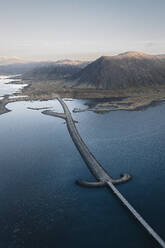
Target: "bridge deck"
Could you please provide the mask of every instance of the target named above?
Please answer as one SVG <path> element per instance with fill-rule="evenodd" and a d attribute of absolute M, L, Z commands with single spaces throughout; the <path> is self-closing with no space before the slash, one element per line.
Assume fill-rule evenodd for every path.
<path fill-rule="evenodd" d="M 105 181 L 113 180 L 107 173 L 99 163 L 93 155 L 89 150 L 85 143 L 83 141 L 77 129 L 73 120 L 70 112 L 67 106 L 63 101 L 62 99 L 58 98 L 58 100 L 61 104 L 63 108 L 66 115 L 67 126 L 70 134 L 75 144 L 81 155 L 82 156 L 91 172 L 95 177 L 98 181 Z"/>
<path fill-rule="evenodd" d="M 132 214 L 139 222 L 148 232 L 160 245 L 161 247 L 165 248 L 165 243 L 161 238 L 153 229 L 142 217 L 133 207 L 124 197 L 116 188 L 111 182 L 107 182 L 108 185 L 116 196 L 118 197 L 123 204 Z"/>
<path fill-rule="evenodd" d="M 61 98 L 57 98 L 58 100 L 61 104 L 63 108 L 64 112 L 66 116 L 66 120 L 68 129 L 73 141 L 87 165 L 89 169 L 91 172 L 99 182 L 105 182 L 108 187 L 110 187 L 113 192 L 123 204 L 139 222 L 147 231 L 157 242 L 161 247 L 165 248 L 165 243 L 161 238 L 150 226 L 124 197 L 117 189 L 113 184 L 114 182 L 115 184 L 115 180 L 111 178 L 108 174 L 96 159 L 85 144 L 80 136 L 73 120 L 70 112 L 67 106 Z M 127 175 L 123 180 L 127 181 L 128 180 Z M 118 181 L 122 182 L 121 181 L 120 178 Z"/>

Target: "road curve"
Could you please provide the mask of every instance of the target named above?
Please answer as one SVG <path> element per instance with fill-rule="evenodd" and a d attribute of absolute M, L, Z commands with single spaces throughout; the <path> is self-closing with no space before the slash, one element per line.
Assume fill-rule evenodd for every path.
<path fill-rule="evenodd" d="M 70 112 L 67 106 L 62 99 L 58 97 L 58 101 L 59 101 L 63 108 L 68 129 L 73 141 L 74 142 L 82 157 L 86 163 L 89 169 L 95 178 L 96 178 L 97 182 L 90 182 L 82 180 L 79 180 L 78 183 L 80 185 L 90 187 L 98 187 L 105 186 L 109 187 L 112 191 L 122 203 L 123 206 L 127 208 L 130 212 L 136 219 L 145 229 L 157 242 L 160 246 L 160 247 L 165 248 L 165 243 L 163 240 L 153 229 L 142 217 L 134 208 L 124 197 L 118 190 L 114 185 L 115 184 L 125 182 L 127 181 L 132 177 L 128 174 L 123 174 L 120 179 L 115 179 L 111 178 L 108 174 L 96 159 L 85 144 L 80 136 L 73 120 Z M 51 111 L 49 114 L 49 110 L 45 110 L 42 114 L 53 115 Z"/>
<path fill-rule="evenodd" d="M 104 184 L 104 183 L 109 187 L 122 203 L 131 213 L 138 221 L 147 231 L 157 242 L 162 248 L 165 248 L 165 243 L 162 239 L 153 229 L 141 216 L 116 188 L 113 184 L 115 183 L 119 183 L 124 182 L 130 179 L 130 175 L 127 174 L 121 175 L 121 179 L 116 179 L 111 178 L 89 150 L 81 138 L 74 123 L 70 112 L 67 106 L 61 98 L 58 98 L 58 100 L 61 104 L 66 115 L 66 120 L 68 129 L 71 136 L 73 140 L 81 155 L 85 161 L 88 167 L 91 172 L 99 182 L 97 183 L 101 186 L 105 185 Z M 86 183 L 88 187 L 89 185 L 90 187 L 90 183 L 85 181 L 84 184 Z M 82 181 L 79 181 L 80 185 Z M 91 183 L 91 184 L 95 184 L 96 183 Z"/>

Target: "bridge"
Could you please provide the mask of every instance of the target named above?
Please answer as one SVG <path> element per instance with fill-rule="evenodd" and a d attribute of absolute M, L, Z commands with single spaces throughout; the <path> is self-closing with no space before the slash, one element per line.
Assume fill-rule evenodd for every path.
<path fill-rule="evenodd" d="M 110 176 L 108 174 L 90 151 L 86 145 L 83 141 L 76 127 L 75 123 L 67 106 L 64 101 L 60 98 L 58 96 L 58 100 L 62 106 L 64 111 L 64 115 L 59 115 L 59 114 L 49 110 L 46 110 L 42 112 L 43 114 L 55 116 L 66 119 L 67 127 L 71 137 L 74 143 L 88 167 L 90 171 L 95 178 L 96 180 L 95 182 L 91 182 L 84 180 L 78 180 L 76 181 L 79 185 L 87 187 L 99 187 L 104 186 L 109 187 L 122 203 L 145 229 L 162 248 L 165 248 L 165 243 L 163 240 L 153 229 L 142 217 L 134 208 L 124 197 L 114 185 L 115 184 L 123 183 L 126 182 L 131 179 L 130 175 L 126 173 L 121 175 L 120 179 L 115 179 Z"/>

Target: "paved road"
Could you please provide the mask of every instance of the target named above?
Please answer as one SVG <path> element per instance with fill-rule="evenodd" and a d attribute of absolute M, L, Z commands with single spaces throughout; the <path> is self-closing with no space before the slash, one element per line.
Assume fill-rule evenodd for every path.
<path fill-rule="evenodd" d="M 81 155 L 85 161 L 89 169 L 98 182 L 106 183 L 108 181 L 110 181 L 117 184 L 117 183 L 121 183 L 126 181 L 130 179 L 130 175 L 126 174 L 124 174 L 118 179 L 114 179 L 108 175 L 108 174 L 96 159 L 92 153 L 90 151 L 86 145 L 83 141 L 76 127 L 70 112 L 67 106 L 61 98 L 57 98 L 58 100 L 61 104 L 66 115 L 67 126 L 70 134 L 75 144 Z M 90 185 L 96 186 L 98 185 L 99 187 L 99 184 L 95 183 L 87 183 L 88 187 Z M 102 184 L 100 183 L 100 187 Z"/>
<path fill-rule="evenodd" d="M 116 180 L 111 178 L 101 165 L 99 163 L 93 155 L 85 144 L 80 136 L 73 120 L 70 112 L 67 106 L 61 98 L 57 98 L 58 100 L 61 104 L 66 115 L 66 120 L 68 129 L 71 136 L 76 146 L 87 165 L 89 169 L 94 176 L 98 182 L 94 183 L 89 183 L 85 181 L 82 181 L 82 185 L 87 186 L 101 186 L 105 185 L 111 189 L 112 191 L 118 198 L 122 203 L 124 207 L 126 207 L 130 212 L 136 219 L 147 231 L 157 242 L 160 246 L 160 247 L 165 248 L 165 243 L 162 239 L 153 229 L 142 217 L 133 207 L 124 197 L 113 184 L 118 183 L 126 181 L 130 179 L 130 177 L 128 174 L 124 174 L 121 178 Z"/>
<path fill-rule="evenodd" d="M 116 196 L 119 198 L 122 203 L 131 213 L 137 220 L 147 231 L 157 242 L 160 246 L 160 247 L 165 248 L 165 243 L 162 239 L 153 229 L 143 218 L 133 207 L 124 197 L 111 182 L 107 182 L 108 185 Z"/>

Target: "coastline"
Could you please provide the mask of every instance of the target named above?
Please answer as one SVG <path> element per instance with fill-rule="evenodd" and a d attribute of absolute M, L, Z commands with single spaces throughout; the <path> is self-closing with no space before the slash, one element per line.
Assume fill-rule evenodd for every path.
<path fill-rule="evenodd" d="M 129 107 L 124 107 L 118 106 L 114 109 L 110 109 L 104 108 L 104 106 L 98 108 L 94 108 L 80 109 L 77 111 L 75 112 L 80 112 L 91 111 L 97 113 L 105 113 L 113 111 L 117 111 L 121 110 L 126 111 L 139 111 L 144 110 L 150 107 L 153 107 L 160 104 L 165 101 L 165 99 L 155 99 L 143 104 L 139 104 L 132 107 L 128 106 Z M 0 100 L 0 115 L 10 112 L 11 110 L 6 107 L 7 104 L 16 102 L 21 101 L 45 101 L 57 99 L 58 96 L 54 97 L 50 96 L 48 96 L 41 98 L 37 98 L 39 97 L 32 98 L 28 96 L 25 98 L 20 96 L 21 97 L 13 99 L 9 99 L 9 97 L 6 97 L 5 96 L 3 100 Z M 80 98 L 83 99 L 87 99 L 85 98 Z M 110 103 L 109 107 L 111 105 Z M 76 97 L 75 99 L 77 99 Z"/>
<path fill-rule="evenodd" d="M 122 110 L 129 111 L 136 111 L 145 110 L 146 108 L 160 104 L 165 100 L 165 86 L 160 85 L 147 87 L 138 88 L 120 89 L 116 90 L 90 89 L 64 88 L 59 88 L 55 83 L 51 82 L 45 82 L 45 84 L 38 82 L 34 83 L 30 81 L 26 81 L 22 80 L 20 84 L 27 84 L 19 93 L 15 93 L 11 95 L 5 95 L 3 99 L 0 102 L 0 115 L 11 111 L 5 106 L 9 103 L 20 101 L 46 101 L 56 99 L 59 95 L 61 98 L 82 99 L 86 100 L 85 104 L 89 107 L 85 109 L 79 109 L 74 112 L 92 111 L 98 113 L 106 113 L 106 112 Z M 91 100 L 97 100 L 95 104 L 91 107 L 88 103 L 89 98 Z"/>
<path fill-rule="evenodd" d="M 9 110 L 6 106 L 9 102 L 8 103 L 8 98 L 4 96 L 5 97 L 1 100 L 0 101 L 0 115 L 10 112 L 12 110 Z"/>

